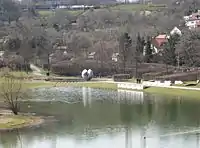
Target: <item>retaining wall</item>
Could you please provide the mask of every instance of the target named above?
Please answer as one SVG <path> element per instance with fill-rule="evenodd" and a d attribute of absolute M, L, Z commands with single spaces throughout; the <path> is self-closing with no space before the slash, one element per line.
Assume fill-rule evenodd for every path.
<path fill-rule="evenodd" d="M 117 85 L 119 90 L 121 88 L 122 89 L 126 89 L 139 90 L 143 90 L 144 89 L 143 84 L 131 83 L 118 83 Z"/>

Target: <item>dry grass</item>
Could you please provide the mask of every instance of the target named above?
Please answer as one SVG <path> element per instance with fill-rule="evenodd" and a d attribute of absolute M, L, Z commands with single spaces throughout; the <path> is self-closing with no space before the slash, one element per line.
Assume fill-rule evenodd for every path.
<path fill-rule="evenodd" d="M 39 117 L 30 116 L 16 115 L 2 115 L 0 118 L 0 130 L 8 130 L 12 129 L 21 128 L 34 125 L 37 124 L 41 124 L 39 123 L 44 122 L 42 121 L 44 120 Z"/>

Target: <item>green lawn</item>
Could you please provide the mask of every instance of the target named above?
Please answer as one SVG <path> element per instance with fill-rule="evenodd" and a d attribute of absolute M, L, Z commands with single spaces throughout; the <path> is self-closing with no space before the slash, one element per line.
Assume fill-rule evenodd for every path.
<path fill-rule="evenodd" d="M 40 10 L 42 11 L 38 11 L 38 12 L 41 16 L 48 17 L 53 15 L 55 13 L 53 11 L 49 10 Z"/>
<path fill-rule="evenodd" d="M 168 95 L 177 96 L 181 96 L 187 98 L 196 98 L 200 99 L 200 91 L 193 90 L 189 90 L 177 89 L 169 88 L 153 87 L 149 87 L 151 88 L 144 89 L 144 92 L 155 94 L 162 95 Z"/>
<path fill-rule="evenodd" d="M 184 84 L 176 84 L 176 85 L 175 84 L 173 86 L 181 86 L 181 87 L 196 87 L 196 88 L 199 88 L 200 87 L 200 83 L 199 84 L 196 84 L 196 81 L 186 81 L 186 82 L 184 82 Z M 194 86 L 187 86 L 188 84 L 194 84 Z M 195 84 L 196 84 L 196 85 Z"/>
<path fill-rule="evenodd" d="M 159 5 L 155 5 L 149 4 L 151 5 L 143 4 L 120 4 L 122 5 L 113 6 L 109 7 L 113 10 L 119 10 L 134 11 L 141 11 L 139 10 L 143 11 L 141 10 L 153 11 L 162 9 L 166 8 L 166 5 L 161 4 Z M 42 10 L 38 11 L 39 14 L 44 17 L 48 17 L 53 15 L 55 13 L 51 10 Z M 74 15 L 75 16 L 76 16 L 84 12 L 84 10 L 63 10 L 70 13 Z M 103 8 L 100 9 L 104 9 L 104 5 Z M 97 8 L 96 10 L 98 10 Z"/>
<path fill-rule="evenodd" d="M 152 11 L 166 8 L 166 6 L 164 5 L 154 5 L 140 4 L 121 4 L 123 5 L 119 5 L 111 7 L 111 9 L 115 10 L 119 10 L 134 11 L 138 11 L 143 10 Z"/>
<path fill-rule="evenodd" d="M 24 86 L 22 87 L 30 89 L 34 88 L 47 87 L 54 87 L 56 83 L 54 82 L 47 82 L 43 81 L 45 82 L 27 82 L 23 84 Z"/>
<path fill-rule="evenodd" d="M 39 14 L 44 17 L 49 17 L 55 14 L 54 13 L 54 12 L 50 10 L 41 10 L 37 12 L 39 13 Z M 68 12 L 75 16 L 76 16 L 82 13 L 84 11 L 82 10 L 65 10 L 65 12 Z"/>

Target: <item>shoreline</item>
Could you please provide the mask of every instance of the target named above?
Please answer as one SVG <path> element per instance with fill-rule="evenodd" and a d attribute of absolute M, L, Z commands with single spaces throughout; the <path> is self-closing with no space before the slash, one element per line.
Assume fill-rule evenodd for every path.
<path fill-rule="evenodd" d="M 88 87 L 96 89 L 103 89 L 114 90 L 118 90 L 117 84 L 121 82 L 105 81 L 99 81 L 101 80 L 95 81 L 77 82 L 49 82 L 38 80 L 40 81 L 29 81 L 24 85 L 26 85 L 28 89 L 42 88 L 45 87 L 45 88 L 50 87 L 48 88 L 55 87 Z M 196 87 L 177 86 L 161 87 L 157 87 L 151 86 L 153 87 L 149 87 L 142 90 L 126 89 L 122 89 L 125 90 L 136 91 L 140 91 L 152 94 L 164 95 L 179 96 L 191 98 L 200 98 L 200 88 Z M 132 83 L 130 82 L 122 82 L 125 83 Z"/>
<path fill-rule="evenodd" d="M 163 87 L 155 87 L 151 86 L 153 87 L 149 87 L 142 90 L 126 89 L 122 89 L 120 90 L 138 91 L 139 91 L 152 94 L 163 95 L 179 96 L 183 97 L 194 98 L 200 98 L 200 88 L 192 87 L 181 87 L 177 86 Z M 66 87 L 88 87 L 96 89 L 103 89 L 114 90 L 118 90 L 117 83 L 118 82 L 78 82 L 76 83 L 70 83 L 66 84 Z M 59 85 L 57 86 L 58 88 L 59 86 Z M 62 85 L 60 86 L 61 88 L 62 86 Z"/>
<path fill-rule="evenodd" d="M 28 115 L 21 113 L 18 114 L 20 115 L 16 115 L 12 114 L 10 110 L 2 109 L 0 109 L 0 132 L 6 131 L 10 131 L 18 129 L 22 129 L 36 127 L 41 125 L 45 123 L 45 121 L 44 117 L 40 116 Z"/>
<path fill-rule="evenodd" d="M 137 91 L 152 94 L 159 95 L 164 96 L 162 95 L 178 96 L 190 99 L 200 98 L 200 88 L 188 87 L 171 86 L 169 87 L 149 87 L 142 90 L 126 89 L 121 89 L 117 87 L 118 82 L 104 81 L 96 81 L 98 82 L 92 81 L 94 82 L 78 82 L 72 83 L 58 84 L 57 86 L 53 85 L 56 83 L 48 83 L 51 84 L 47 86 L 45 82 L 42 82 L 36 83 L 36 85 L 29 84 L 32 86 L 31 89 L 38 88 L 39 83 L 39 87 L 87 87 L 97 89 L 114 90 L 114 91 L 118 90 L 122 90 Z M 42 125 L 45 121 L 45 117 L 39 116 L 34 116 L 33 114 L 19 113 L 19 115 L 13 115 L 10 110 L 0 108 L 0 132 L 4 131 L 8 131 L 18 129 L 23 129 L 35 127 Z"/>

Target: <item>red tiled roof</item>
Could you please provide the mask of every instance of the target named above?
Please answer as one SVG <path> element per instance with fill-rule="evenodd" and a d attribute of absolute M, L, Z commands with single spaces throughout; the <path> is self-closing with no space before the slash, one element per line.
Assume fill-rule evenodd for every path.
<path fill-rule="evenodd" d="M 200 17 L 200 14 L 198 13 L 192 13 L 192 16 L 198 16 L 199 15 Z"/>
<path fill-rule="evenodd" d="M 156 38 L 162 39 L 166 39 L 167 37 L 167 35 L 165 34 L 160 34 L 162 35 L 158 35 Z"/>
<path fill-rule="evenodd" d="M 163 35 L 159 35 L 152 40 L 152 42 L 154 45 L 155 46 L 159 48 L 165 43 L 168 41 L 167 38 L 168 36 L 165 34 L 161 34 Z"/>

